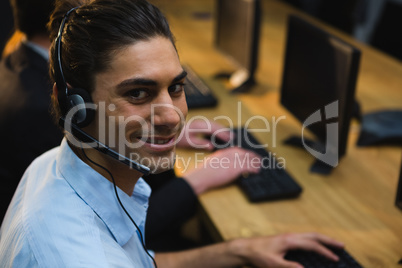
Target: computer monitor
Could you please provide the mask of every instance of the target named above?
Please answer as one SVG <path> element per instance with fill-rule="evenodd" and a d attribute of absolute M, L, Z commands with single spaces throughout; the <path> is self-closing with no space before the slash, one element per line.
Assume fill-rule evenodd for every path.
<path fill-rule="evenodd" d="M 231 86 L 231 90 L 245 92 L 255 83 L 254 74 L 257 68 L 259 39 L 260 35 L 261 9 L 260 0 L 217 0 L 216 5 L 216 19 L 215 42 L 216 47 L 225 55 L 231 59 L 237 70 L 233 73 L 221 73 L 216 76 L 219 77 L 228 78 Z"/>
<path fill-rule="evenodd" d="M 396 198 L 395 205 L 401 209 L 402 211 L 402 165 L 401 163 L 399 178 L 399 182 L 398 182 Z"/>
<path fill-rule="evenodd" d="M 346 152 L 349 127 L 353 113 L 355 101 L 355 89 L 361 53 L 358 49 L 318 27 L 294 15 L 290 15 L 288 21 L 287 41 L 281 91 L 281 104 L 289 111 L 303 124 L 303 128 L 308 128 L 316 137 L 314 150 L 319 151 L 318 156 L 326 154 L 332 163 L 324 161 L 318 157 L 320 161 L 333 167 L 338 165 L 338 161 Z"/>

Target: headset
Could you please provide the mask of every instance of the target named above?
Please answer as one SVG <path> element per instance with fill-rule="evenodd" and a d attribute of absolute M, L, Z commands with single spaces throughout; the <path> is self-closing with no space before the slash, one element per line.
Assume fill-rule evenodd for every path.
<path fill-rule="evenodd" d="M 58 34 L 55 41 L 55 60 L 54 64 L 56 85 L 58 89 L 58 100 L 62 115 L 58 122 L 60 126 L 65 129 L 65 125 L 68 124 L 71 126 L 71 134 L 81 141 L 86 143 L 90 142 L 96 144 L 93 148 L 140 172 L 145 175 L 150 175 L 150 168 L 132 160 L 123 155 L 120 154 L 82 130 L 82 129 L 90 124 L 95 118 L 95 113 L 94 109 L 88 108 L 88 105 L 93 103 L 90 93 L 84 89 L 78 88 L 68 88 L 63 72 L 61 59 L 62 35 L 66 21 L 71 12 L 79 7 L 75 7 L 68 11 L 64 16 L 60 26 Z M 78 109 L 72 118 L 66 118 L 69 111 L 73 108 L 78 106 L 79 107 L 85 107 L 82 109 Z"/>
<path fill-rule="evenodd" d="M 68 11 L 64 16 L 55 41 L 55 60 L 54 64 L 56 85 L 58 89 L 58 100 L 62 115 L 59 120 L 59 124 L 64 130 L 67 123 L 71 126 L 71 134 L 83 142 L 91 142 L 97 144 L 93 148 L 140 172 L 145 175 L 150 174 L 150 168 L 140 164 L 118 153 L 96 139 L 81 129 L 82 128 L 89 125 L 94 119 L 95 113 L 93 109 L 88 108 L 88 105 L 93 103 L 90 93 L 84 89 L 78 88 L 69 89 L 63 74 L 61 60 L 61 48 L 62 44 L 61 39 L 66 21 L 71 12 L 79 7 L 75 7 Z M 105 170 L 110 176 L 112 180 L 116 197 L 120 205 L 133 224 L 134 224 L 138 231 L 143 248 L 146 253 L 151 259 L 157 268 L 157 265 L 154 259 L 148 251 L 145 245 L 143 236 L 141 231 L 120 200 L 113 175 L 109 170 L 90 159 L 86 154 L 83 148 L 81 148 L 83 154 L 88 161 L 97 166 Z M 66 118 L 70 110 L 77 106 L 85 108 L 83 109 L 78 109 L 72 118 Z"/>

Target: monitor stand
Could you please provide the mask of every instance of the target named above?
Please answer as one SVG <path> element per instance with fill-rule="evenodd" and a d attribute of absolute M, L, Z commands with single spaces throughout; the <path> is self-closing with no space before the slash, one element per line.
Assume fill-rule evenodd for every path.
<path fill-rule="evenodd" d="M 310 168 L 310 172 L 324 175 L 328 175 L 332 172 L 333 168 L 333 167 L 317 159 Z M 309 139 L 303 138 L 305 144 L 311 148 L 312 148 L 317 151 L 323 153 L 325 152 L 325 145 L 320 142 Z M 305 148 L 302 141 L 302 137 L 298 136 L 292 136 L 290 137 L 284 141 L 284 144 L 293 146 L 301 148 Z"/>
<path fill-rule="evenodd" d="M 214 75 L 214 78 L 220 79 L 224 79 L 228 80 L 230 87 L 231 94 L 232 93 L 241 93 L 248 92 L 255 83 L 253 76 L 251 76 L 248 70 L 244 69 L 240 69 L 232 73 L 230 72 L 221 72 Z"/>

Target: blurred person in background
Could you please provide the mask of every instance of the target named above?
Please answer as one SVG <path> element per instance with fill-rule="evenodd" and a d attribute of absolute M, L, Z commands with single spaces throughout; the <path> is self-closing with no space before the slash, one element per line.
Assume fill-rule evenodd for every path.
<path fill-rule="evenodd" d="M 2 187 L 0 187 L 0 221 L 1 221 L 22 175 L 32 160 L 44 152 L 60 144 L 63 134 L 61 130 L 54 124 L 50 111 L 50 96 L 52 87 L 48 73 L 48 63 L 50 42 L 46 27 L 50 14 L 54 7 L 54 0 L 11 0 L 10 2 L 13 12 L 15 28 L 15 34 L 10 39 L 7 48 L 7 54 L 0 63 L 0 140 L 2 144 L 2 152 L 0 158 L 0 176 Z"/>

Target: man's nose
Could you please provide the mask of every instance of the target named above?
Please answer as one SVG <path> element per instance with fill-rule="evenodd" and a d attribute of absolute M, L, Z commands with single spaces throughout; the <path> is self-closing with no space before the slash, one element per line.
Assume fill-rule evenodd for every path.
<path fill-rule="evenodd" d="M 183 119 L 184 121 L 184 116 L 178 107 L 174 106 L 171 96 L 168 94 L 164 94 L 158 97 L 158 101 L 153 104 L 152 103 L 153 123 L 156 126 L 165 126 L 169 128 L 173 128 L 177 126 Z"/>

